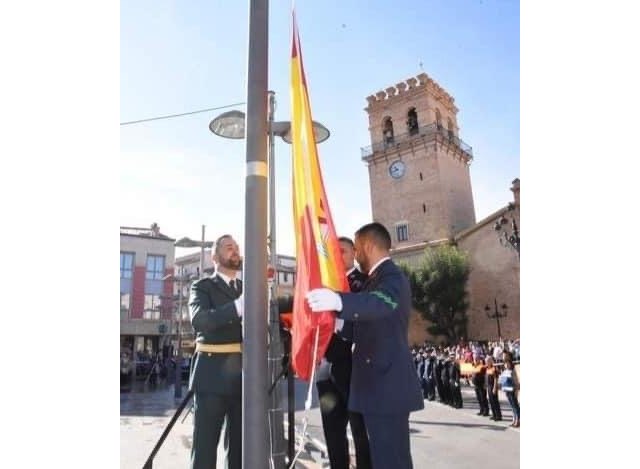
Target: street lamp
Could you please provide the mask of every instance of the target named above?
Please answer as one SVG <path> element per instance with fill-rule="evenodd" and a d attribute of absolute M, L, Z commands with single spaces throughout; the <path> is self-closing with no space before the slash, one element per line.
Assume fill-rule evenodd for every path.
<path fill-rule="evenodd" d="M 202 241 L 197 241 L 193 240 L 187 237 L 183 237 L 174 243 L 174 246 L 179 247 L 189 248 L 194 247 L 200 247 L 201 249 L 200 257 L 199 278 L 202 278 L 204 275 L 204 266 L 205 248 L 212 248 L 215 242 L 209 241 L 205 241 L 205 225 L 202 225 Z"/>
<path fill-rule="evenodd" d="M 276 245 L 275 190 L 275 135 L 281 138 L 288 144 L 292 143 L 290 121 L 274 121 L 275 105 L 275 92 L 268 91 L 267 135 L 268 139 L 268 175 L 269 225 L 268 241 L 269 261 L 275 271 L 273 281 L 269 283 L 269 329 L 270 343 L 267 350 L 268 364 L 268 375 L 273 382 L 279 377 L 277 366 L 282 363 L 283 351 L 280 336 L 280 324 L 277 303 L 278 265 Z M 284 467 L 283 438 L 284 434 L 283 421 L 278 389 L 276 385 L 272 390 L 270 401 L 271 406 L 269 410 L 270 422 L 272 452 L 271 456 L 276 468 Z M 232 139 L 241 139 L 245 137 L 246 114 L 241 111 L 233 110 L 224 113 L 213 119 L 209 125 L 210 131 L 219 136 Z M 243 369 L 248 383 L 260 367 L 260 361 L 265 353 L 257 349 L 253 350 L 254 354 L 250 353 L 247 346 L 243 355 Z M 317 144 L 329 139 L 330 133 L 325 126 L 318 122 L 313 121 L 314 136 Z M 248 400 L 248 394 L 243 390 L 243 411 L 251 409 L 257 412 L 266 412 L 267 409 L 255 409 L 255 403 Z M 290 415 L 289 430 L 289 460 L 293 459 L 294 426 Z M 251 281 L 260 281 L 259 277 L 251 280 L 244 279 L 247 287 Z M 244 323 L 245 328 L 251 327 L 249 323 Z M 251 274 L 247 269 L 246 274 Z"/>
<path fill-rule="evenodd" d="M 500 318 L 503 318 L 507 316 L 507 309 L 508 309 L 507 305 L 503 303 L 501 306 L 502 312 L 498 310 L 497 300 L 498 299 L 494 298 L 494 311 L 495 312 L 491 313 L 491 307 L 487 304 L 484 309 L 489 319 L 495 319 L 497 324 L 498 337 L 500 341 L 502 339 L 500 325 Z"/>
<path fill-rule="evenodd" d="M 245 136 L 245 121 L 246 117 L 244 112 L 235 110 L 224 113 L 212 120 L 209 125 L 210 131 L 219 136 L 232 139 L 243 139 Z M 270 122 L 273 135 L 280 137 L 287 143 L 291 144 L 291 121 L 278 121 L 276 122 Z M 313 121 L 313 127 L 317 144 L 329 139 L 330 134 L 329 130 L 319 122 Z M 275 102 L 274 97 L 270 102 L 270 108 Z M 270 109 L 270 120 L 274 109 Z M 274 92 L 270 90 L 269 94 L 273 97 Z"/>
<path fill-rule="evenodd" d="M 506 228 L 503 231 L 503 226 L 509 222 L 503 213 L 495 223 L 494 228 L 497 233 L 498 231 L 499 241 L 502 246 L 515 250 L 519 258 L 520 240 L 518 228 L 514 215 L 511 215 L 511 233 L 508 232 Z M 510 202 L 507 207 L 507 212 L 513 212 L 516 208 L 515 203 Z"/>

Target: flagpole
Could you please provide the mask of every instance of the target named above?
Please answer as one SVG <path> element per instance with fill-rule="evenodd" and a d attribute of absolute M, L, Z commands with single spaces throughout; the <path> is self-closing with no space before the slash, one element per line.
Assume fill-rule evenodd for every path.
<path fill-rule="evenodd" d="M 268 198 L 267 181 L 267 142 L 268 38 L 268 0 L 250 0 L 248 68 L 247 79 L 246 150 L 245 228 L 244 285 L 243 355 L 242 360 L 243 372 L 242 411 L 242 468 L 247 469 L 268 467 L 269 456 L 268 423 L 268 380 L 267 313 L 268 309 L 267 270 L 267 202 Z"/>
<path fill-rule="evenodd" d="M 278 296 L 278 260 L 276 246 L 276 220 L 275 197 L 275 137 L 273 128 L 275 108 L 275 92 L 269 90 L 268 125 L 268 135 L 269 151 L 268 155 L 269 177 L 268 185 L 269 199 L 269 243 L 270 263 L 274 271 L 273 279 L 269 284 L 270 288 L 269 321 L 269 342 L 268 355 L 269 367 L 268 371 L 271 388 L 269 416 L 270 440 L 270 451 L 273 469 L 285 469 L 284 430 L 283 413 L 280 400 L 280 385 L 272 385 L 279 380 L 283 354 L 282 345 L 280 337 L 280 326 L 277 296 Z"/>

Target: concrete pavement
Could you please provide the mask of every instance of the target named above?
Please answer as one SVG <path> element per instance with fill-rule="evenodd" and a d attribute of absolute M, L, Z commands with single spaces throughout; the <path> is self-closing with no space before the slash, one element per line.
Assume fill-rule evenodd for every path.
<path fill-rule="evenodd" d="M 415 468 L 444 469 L 511 469 L 519 467 L 519 429 L 510 428 L 511 411 L 503 393 L 500 398 L 504 421 L 495 422 L 486 417 L 477 416 L 478 408 L 473 389 L 465 386 L 463 390 L 464 408 L 455 409 L 436 402 L 425 401 L 425 409 L 410 414 L 411 450 Z M 120 432 L 121 436 L 121 469 L 140 469 L 169 421 L 179 403 L 173 399 L 173 385 L 152 392 L 121 394 Z M 307 435 L 302 453 L 295 468 L 328 468 L 320 415 L 315 391 L 311 410 L 304 412 L 303 407 L 307 387 L 306 383 L 296 381 L 296 432 L 301 431 L 303 418 L 308 418 Z M 153 468 L 188 468 L 192 437 L 192 414 L 183 419 L 186 410 L 178 421 L 154 460 Z M 286 383 L 281 381 L 282 408 L 286 409 Z M 222 457 L 222 447 L 218 453 Z"/>

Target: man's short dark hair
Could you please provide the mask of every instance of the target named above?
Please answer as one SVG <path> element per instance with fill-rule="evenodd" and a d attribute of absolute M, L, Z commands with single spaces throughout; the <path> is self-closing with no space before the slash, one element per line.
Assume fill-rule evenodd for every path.
<path fill-rule="evenodd" d="M 339 237 L 338 240 L 339 242 L 343 242 L 348 244 L 353 248 L 355 248 L 354 242 L 348 237 L 342 236 L 344 237 Z"/>
<path fill-rule="evenodd" d="M 215 254 L 219 254 L 219 250 L 222 244 L 223 240 L 228 238 L 232 238 L 233 237 L 229 234 L 224 234 L 215 240 Z"/>
<path fill-rule="evenodd" d="M 358 237 L 364 237 L 373 241 L 376 246 L 387 251 L 391 248 L 391 238 L 389 233 L 382 223 L 374 222 L 365 225 L 356 231 L 355 236 Z"/>

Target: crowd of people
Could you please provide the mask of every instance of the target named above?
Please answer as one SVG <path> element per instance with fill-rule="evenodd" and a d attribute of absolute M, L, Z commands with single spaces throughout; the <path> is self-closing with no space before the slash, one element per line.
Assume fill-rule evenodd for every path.
<path fill-rule="evenodd" d="M 520 408 L 518 399 L 519 381 L 515 366 L 520 361 L 520 341 L 514 340 L 482 343 L 461 341 L 453 346 L 437 346 L 426 342 L 421 345 L 414 345 L 411 350 L 417 375 L 422 388 L 424 398 L 432 402 L 436 397 L 440 402 L 455 408 L 462 408 L 463 404 L 461 389 L 461 379 L 465 379 L 467 386 L 473 386 L 479 406 L 478 416 L 490 416 L 491 420 L 498 421 L 502 420 L 502 414 L 498 397 L 500 390 L 504 392 L 511 407 L 513 415 L 511 427 L 520 427 Z"/>
<path fill-rule="evenodd" d="M 135 352 L 135 361 L 132 357 L 132 351 L 129 349 L 121 349 L 120 360 L 120 383 L 121 389 L 126 388 L 130 388 L 134 385 L 133 380 L 133 368 L 136 367 L 136 380 L 142 380 L 149 384 L 151 388 L 155 388 L 159 383 L 165 381 L 168 375 L 168 366 L 160 353 L 156 354 L 149 353 L 148 351 Z"/>

